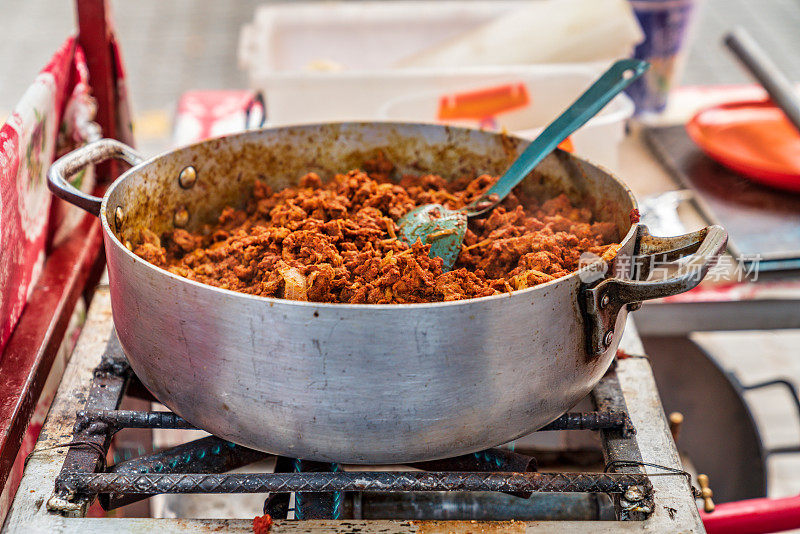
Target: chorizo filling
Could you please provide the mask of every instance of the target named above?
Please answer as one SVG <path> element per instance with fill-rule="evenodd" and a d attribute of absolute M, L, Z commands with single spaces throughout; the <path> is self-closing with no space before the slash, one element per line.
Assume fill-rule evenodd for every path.
<path fill-rule="evenodd" d="M 475 298 L 524 289 L 562 277 L 578 269 L 581 255 L 588 252 L 607 260 L 616 255 L 619 237 L 615 224 L 596 221 L 590 208 L 573 205 L 564 194 L 542 202 L 525 196 L 517 189 L 487 216 L 470 219 L 462 250 L 453 271 L 443 272 L 441 259 L 429 257 L 430 246 L 419 242 L 409 245 L 398 239 L 398 219 L 421 204 L 438 203 L 454 210 L 470 203 L 498 179 L 487 175 L 448 182 L 436 175 L 406 176 L 399 183 L 389 179 L 393 166 L 382 157 L 364 164 L 363 169 L 340 174 L 324 184 L 318 175 L 309 172 L 296 186 L 275 192 L 258 180 L 244 209 L 225 208 L 215 223 L 203 226 L 195 233 L 178 228 L 159 237 L 145 229 L 133 251 L 142 258 L 177 275 L 218 287 L 255 295 L 316 302 L 381 304 L 436 302 Z"/>

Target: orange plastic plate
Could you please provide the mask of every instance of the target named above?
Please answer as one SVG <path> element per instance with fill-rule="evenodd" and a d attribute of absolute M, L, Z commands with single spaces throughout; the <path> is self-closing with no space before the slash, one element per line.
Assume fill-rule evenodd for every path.
<path fill-rule="evenodd" d="M 687 123 L 686 130 L 695 143 L 709 156 L 725 166 L 759 183 L 781 189 L 800 192 L 800 134 L 787 119 L 781 110 L 770 101 L 742 101 L 713 106 L 700 111 Z"/>

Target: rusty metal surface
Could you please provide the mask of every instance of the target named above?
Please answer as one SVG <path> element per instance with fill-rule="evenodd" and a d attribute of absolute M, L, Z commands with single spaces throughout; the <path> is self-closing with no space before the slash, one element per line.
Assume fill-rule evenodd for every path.
<path fill-rule="evenodd" d="M 100 422 L 114 429 L 129 428 L 196 429 L 191 423 L 171 412 L 151 412 L 124 410 L 80 410 L 76 416 L 76 423 L 80 429 L 94 422 Z M 568 412 L 538 430 L 541 431 L 578 430 L 626 429 L 633 431 L 630 421 L 626 413 L 611 411 L 607 412 L 597 411 L 595 412 Z M 502 449 L 489 449 L 461 457 L 449 458 L 438 461 L 420 462 L 414 465 L 422 469 L 427 469 L 422 465 L 445 464 L 450 465 L 459 464 L 475 466 L 476 470 L 506 470 L 499 467 L 512 465 L 508 470 L 517 471 L 527 471 L 526 467 L 534 459 Z M 460 462 L 459 458 L 465 458 L 464 462 Z M 468 467 L 462 470 L 473 470 Z M 521 469 L 512 467 L 518 465 Z"/>
<path fill-rule="evenodd" d="M 632 434 L 623 428 L 602 429 L 604 457 L 607 465 L 620 461 L 631 462 L 643 462 L 642 456 L 637 443 Z M 621 393 L 621 389 L 616 372 L 612 370 L 600 381 L 591 394 L 594 402 L 598 409 L 604 411 L 619 411 L 626 412 L 628 408 Z M 618 516 L 624 519 L 642 520 L 652 513 L 654 505 L 652 495 L 648 495 L 641 499 L 628 500 L 626 495 L 615 495 L 614 500 Z M 637 466 L 614 469 L 618 472 L 633 474 L 642 474 L 643 470 Z"/>
<path fill-rule="evenodd" d="M 122 462 L 108 468 L 108 472 L 136 474 L 147 473 L 170 473 L 191 472 L 220 473 L 232 470 L 262 459 L 267 455 L 263 453 L 245 448 L 213 436 L 209 436 L 164 450 Z M 124 494 L 126 495 L 102 493 L 98 496 L 101 504 L 106 511 L 147 498 L 152 495 L 144 493 Z"/>
<path fill-rule="evenodd" d="M 343 511 L 344 491 L 336 491 L 314 492 L 295 492 L 295 519 L 301 520 L 318 519 L 341 519 Z M 295 459 L 294 464 L 294 473 L 335 473 L 340 471 L 341 467 L 336 463 L 318 462 Z"/>
<path fill-rule="evenodd" d="M 568 430 L 596 430 L 617 429 L 622 430 L 627 433 L 636 433 L 627 414 L 623 411 L 612 411 L 606 411 L 566 413 L 551 423 L 538 430 L 541 431 Z"/>
<path fill-rule="evenodd" d="M 392 520 L 312 520 L 306 521 L 276 520 L 270 529 L 270 534 L 493 534 L 553 534 L 554 526 L 553 521 L 444 521 L 428 520 L 414 521 Z M 76 521 L 72 520 L 53 521 L 49 531 L 35 525 L 25 532 L 40 534 L 107 534 L 111 532 L 141 533 L 148 532 L 192 533 L 221 532 L 236 534 L 253 534 L 253 519 L 174 519 L 170 520 L 139 518 L 129 518 L 124 520 L 125 525 L 120 525 L 120 519 L 105 518 Z M 557 531 L 582 534 L 653 533 L 653 526 L 643 522 L 587 521 L 562 521 L 557 524 Z M 667 523 L 660 532 L 673 533 Z M 678 532 L 703 532 L 696 529 L 686 529 Z"/>
<path fill-rule="evenodd" d="M 162 493 L 168 483 L 167 493 L 268 492 L 270 496 L 264 508 L 285 517 L 289 492 L 295 495 L 295 519 L 336 519 L 341 518 L 348 481 L 339 476 L 340 468 L 337 464 L 284 459 L 272 474 L 224 475 L 214 480 L 203 475 L 223 472 L 262 458 L 264 454 L 212 437 L 201 439 L 158 453 L 131 460 L 105 470 L 101 463 L 99 467 L 101 477 L 93 482 L 83 476 L 99 469 L 88 461 L 102 458 L 110 436 L 125 427 L 193 428 L 183 419 L 167 412 L 139 412 L 96 408 L 118 405 L 130 374 L 116 337 L 112 335 L 95 372 L 86 408 L 76 413 L 75 434 L 67 459 L 83 446 L 93 444 L 85 463 L 65 464 L 55 482 L 55 494 L 47 503 L 51 511 L 74 515 L 82 514 L 95 494 L 100 494 L 103 507 L 107 509 L 135 502 L 150 495 Z M 419 474 L 396 472 L 351 473 L 351 484 L 364 485 L 377 491 L 437 491 L 436 487 L 450 491 L 471 491 L 470 487 L 478 487 L 478 491 L 490 491 L 491 484 L 486 477 L 501 475 L 508 471 L 527 473 L 535 471 L 534 458 L 503 449 L 490 449 L 480 452 L 447 459 L 413 464 L 415 468 L 428 470 L 441 479 L 433 481 Z M 542 479 L 527 482 L 540 489 L 506 490 L 509 494 L 527 498 L 534 491 L 566 493 L 572 491 L 618 493 L 633 505 L 647 506 L 650 501 L 650 482 L 645 476 L 639 476 L 640 482 L 616 481 L 618 492 L 608 488 L 607 474 L 562 474 L 544 473 Z M 616 429 L 629 438 L 634 432 L 624 411 L 569 414 L 560 418 L 555 427 L 576 428 L 586 427 Z M 609 406 L 624 410 L 621 391 L 612 371 L 596 389 L 605 391 Z M 306 475 L 302 480 L 281 478 L 282 474 L 290 471 Z M 148 482 L 147 474 L 169 474 L 166 478 Z M 514 484 L 513 479 L 507 476 L 493 484 Z M 482 475 L 484 487 L 474 485 L 482 483 L 469 473 Z M 101 475 L 129 475 L 108 478 Z"/>
<path fill-rule="evenodd" d="M 112 334 L 109 338 L 99 364 L 94 371 L 86 403 L 101 409 L 113 410 L 119 406 L 130 374 L 130 369 L 122 354 L 117 337 Z M 61 474 L 79 471 L 89 472 L 105 468 L 105 452 L 116 429 L 100 420 L 87 424 L 76 421 L 75 431 L 71 441 L 81 445 L 70 447 L 65 457 Z M 47 509 L 71 516 L 83 516 L 94 497 L 93 494 L 75 495 L 56 492 L 47 502 Z"/>
<path fill-rule="evenodd" d="M 341 470 L 337 464 L 285 459 L 283 468 L 276 464 L 276 473 L 294 472 L 314 475 L 302 480 L 283 480 L 274 474 L 226 475 L 213 481 L 199 474 L 221 473 L 264 457 L 263 453 L 244 448 L 215 437 L 209 437 L 123 463 L 108 469 L 109 473 L 131 475 L 127 478 L 106 478 L 90 486 L 75 485 L 76 475 L 80 485 L 88 482 L 80 476 L 91 471 L 87 466 L 61 472 L 55 481 L 56 495 L 48 502 L 54 511 L 71 512 L 76 504 L 88 502 L 94 493 L 99 493 L 104 508 L 109 509 L 136 501 L 161 491 L 165 485 L 148 484 L 143 476 L 152 473 L 173 475 L 161 480 L 181 492 L 257 492 L 268 488 L 270 496 L 265 503 L 265 513 L 275 512 L 277 517 L 285 517 L 290 492 L 295 493 L 295 519 L 337 519 L 342 517 L 345 487 L 335 474 Z M 532 472 L 537 469 L 534 458 L 503 449 L 490 449 L 480 452 L 447 459 L 411 464 L 414 468 L 432 471 L 444 480 L 436 482 L 449 491 L 470 491 L 461 488 L 466 472 L 496 475 L 506 472 Z M 125 426 L 187 428 L 185 420 L 163 412 L 142 412 L 99 410 L 89 403 L 86 409 L 78 412 L 75 427 L 76 439 L 87 434 L 111 435 Z M 555 427 L 578 429 L 582 427 L 617 429 L 627 437 L 634 435 L 629 418 L 622 412 L 591 412 L 586 414 L 569 414 L 559 419 Z M 540 492 L 591 492 L 601 487 L 608 475 L 585 473 L 580 475 L 564 475 L 552 483 L 534 481 Z M 424 491 L 430 479 L 408 481 L 409 473 L 390 472 L 370 473 L 373 480 L 366 482 L 381 491 Z M 123 377 L 129 370 L 121 361 L 120 349 L 113 337 L 94 376 L 103 385 L 107 374 Z M 649 480 L 639 477 L 645 484 L 626 485 L 618 482 L 619 494 L 637 502 L 650 500 Z M 614 408 L 624 409 L 618 384 L 612 372 L 601 383 L 612 381 L 613 387 L 602 387 Z M 529 498 L 532 490 L 507 492 L 514 496 Z M 122 388 L 113 391 L 121 397 Z M 363 474 L 353 473 L 354 477 L 363 478 Z M 564 483 L 563 476 L 574 478 Z M 103 403 L 111 403 L 110 399 L 102 398 Z M 321 484 L 329 491 L 318 490 Z M 442 471 L 453 472 L 449 477 Z M 512 479 L 499 481 L 508 484 Z M 543 476 L 554 478 L 552 473 Z"/>
<path fill-rule="evenodd" d="M 76 415 L 77 430 L 81 430 L 95 422 L 104 424 L 115 430 L 126 428 L 192 429 L 196 428 L 187 421 L 171 412 L 147 412 L 127 410 L 92 410 L 80 410 Z"/>
<path fill-rule="evenodd" d="M 410 464 L 409 466 L 428 471 L 451 471 L 508 472 L 536 472 L 537 466 L 535 458 L 497 447 L 474 453 L 445 459 Z M 527 498 L 531 496 L 530 492 L 511 493 L 517 497 Z"/>
<path fill-rule="evenodd" d="M 629 473 L 526 473 L 432 472 L 412 471 L 404 472 L 340 471 L 327 473 L 311 472 L 288 473 L 224 474 L 137 474 L 69 472 L 58 478 L 56 491 L 67 495 L 88 494 L 103 492 L 173 493 L 250 493 L 293 492 L 371 491 L 446 491 L 551 492 L 594 492 L 623 494 L 633 485 L 641 488 L 647 498 L 652 484 L 646 475 Z"/>
<path fill-rule="evenodd" d="M 627 359 L 617 361 L 615 374 L 623 393 L 625 404 L 632 422 L 637 430 L 635 441 L 643 462 L 681 471 L 683 467 L 674 442 L 669 431 L 669 427 L 648 360 L 641 348 L 637 351 L 629 350 Z M 641 470 L 649 475 L 653 486 L 654 503 L 652 513 L 645 522 L 652 525 L 653 531 L 674 532 L 704 532 L 701 519 L 687 477 L 677 473 L 665 473 L 663 469 L 645 465 Z M 629 458 L 621 449 L 614 453 L 620 459 Z"/>
<path fill-rule="evenodd" d="M 34 452 L 30 457 L 17 494 L 4 525 L 4 531 L 15 532 L 37 531 L 28 527 L 31 515 L 39 512 L 47 514 L 46 502 L 53 493 L 52 485 L 63 464 L 67 448 L 45 449 L 72 440 L 75 414 L 84 404 L 89 391 L 93 369 L 97 366 L 111 330 L 111 317 L 108 291 L 102 289 L 95 292 L 88 316 L 77 345 L 64 373 L 62 383 L 54 400 L 35 448 L 38 452 Z M 23 495 L 29 499 L 19 499 Z"/>
<path fill-rule="evenodd" d="M 51 510 L 72 513 L 79 506 L 83 509 L 94 493 L 99 493 L 103 508 L 110 509 L 137 501 L 152 495 L 139 476 L 150 473 L 175 475 L 168 480 L 175 487 L 185 488 L 200 473 L 221 473 L 265 457 L 263 453 L 244 448 L 215 437 L 208 437 L 153 454 L 140 457 L 109 468 L 108 473 L 132 475 L 135 481 L 133 485 L 95 486 L 90 493 L 68 485 L 73 475 L 89 472 L 90 466 L 79 466 L 72 471 L 63 469 L 56 481 L 56 495 L 48 502 Z M 276 512 L 278 517 L 285 517 L 289 492 L 295 490 L 295 519 L 337 519 L 342 517 L 344 492 L 336 488 L 334 477 L 325 478 L 324 474 L 338 472 L 340 467 L 336 464 L 287 459 L 287 470 L 276 465 L 276 472 L 321 473 L 305 485 L 325 483 L 333 486 L 333 491 L 298 491 L 287 483 L 273 489 L 264 509 Z M 92 402 L 114 405 L 113 398 L 91 398 L 87 408 L 76 413 L 75 442 L 89 434 L 101 439 L 126 427 L 191 428 L 185 420 L 166 412 L 136 412 L 124 410 L 97 410 Z M 536 471 L 534 458 L 503 449 L 491 449 L 468 455 L 442 460 L 412 464 L 415 468 L 433 471 L 461 471 L 494 473 L 506 471 L 529 472 Z M 630 434 L 630 420 L 622 413 L 591 412 L 586 414 L 569 414 L 559 419 L 560 427 L 577 429 L 584 426 L 625 429 Z M 106 387 L 108 375 L 121 381 L 130 372 L 122 359 L 121 350 L 113 336 L 94 375 L 101 388 Z M 372 473 L 380 478 L 378 485 L 394 487 L 404 483 L 405 473 Z M 240 479 L 240 485 L 252 491 L 258 480 L 273 482 L 274 474 L 256 474 Z M 214 486 L 207 480 L 194 486 L 196 492 L 217 492 L 231 477 Z M 591 490 L 593 474 L 586 474 L 572 485 L 576 489 Z M 525 498 L 531 497 L 530 491 L 508 493 Z M 118 387 L 110 391 L 121 397 L 123 389 Z M 461 478 L 451 478 L 443 484 L 458 483 Z M 622 487 L 621 492 L 628 494 L 631 487 Z M 621 396 L 619 389 L 610 392 L 616 396 Z M 645 490 L 640 498 L 648 498 Z"/>

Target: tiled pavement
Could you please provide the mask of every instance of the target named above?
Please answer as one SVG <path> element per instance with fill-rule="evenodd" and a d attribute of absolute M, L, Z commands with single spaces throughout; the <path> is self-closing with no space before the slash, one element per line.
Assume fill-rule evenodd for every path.
<path fill-rule="evenodd" d="M 722 36 L 739 24 L 747 30 L 790 78 L 800 81 L 800 17 L 800 3 L 794 0 L 700 0 L 700 16 L 695 33 L 695 38 L 689 54 L 683 81 L 687 85 L 747 83 L 752 80 L 722 44 Z"/>
<path fill-rule="evenodd" d="M 188 88 L 243 88 L 247 81 L 236 65 L 236 46 L 240 24 L 250 20 L 257 1 L 173 0 L 111 0 L 129 77 L 134 114 L 138 121 L 140 146 L 146 154 L 168 146 L 169 118 L 178 96 Z M 722 49 L 719 40 L 724 31 L 735 24 L 746 26 L 794 80 L 800 80 L 800 4 L 793 0 L 705 0 L 703 16 L 698 25 L 697 38 L 690 54 L 684 81 L 693 84 L 747 82 L 748 78 Z M 58 45 L 75 28 L 70 0 L 0 0 L 0 117 L 11 108 L 28 83 Z M 780 375 L 788 376 L 800 384 L 800 331 L 785 332 L 750 332 L 696 335 L 697 340 L 725 366 L 735 370 L 747 383 Z M 767 445 L 781 445 L 800 442 L 800 425 L 796 424 L 792 408 L 781 392 L 752 395 L 753 406 Z M 787 455 L 771 461 L 771 495 L 788 495 L 800 492 L 800 455 Z"/>

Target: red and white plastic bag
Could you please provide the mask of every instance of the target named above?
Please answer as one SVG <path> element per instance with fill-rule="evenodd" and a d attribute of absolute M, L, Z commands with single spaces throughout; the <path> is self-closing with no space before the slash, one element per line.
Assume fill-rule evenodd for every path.
<path fill-rule="evenodd" d="M 77 215 L 57 208 L 51 217 L 51 196 L 47 187 L 47 171 L 57 153 L 67 151 L 83 143 L 83 137 L 92 129 L 85 126 L 93 119 L 94 108 L 88 87 L 85 60 L 73 37 L 69 38 L 61 47 L 27 90 L 0 130 L 0 351 L 5 346 L 41 271 L 51 236 L 58 242 L 78 223 Z M 91 173 L 74 178 L 85 192 L 93 188 L 93 179 Z M 60 140 L 64 147 L 57 146 Z"/>

